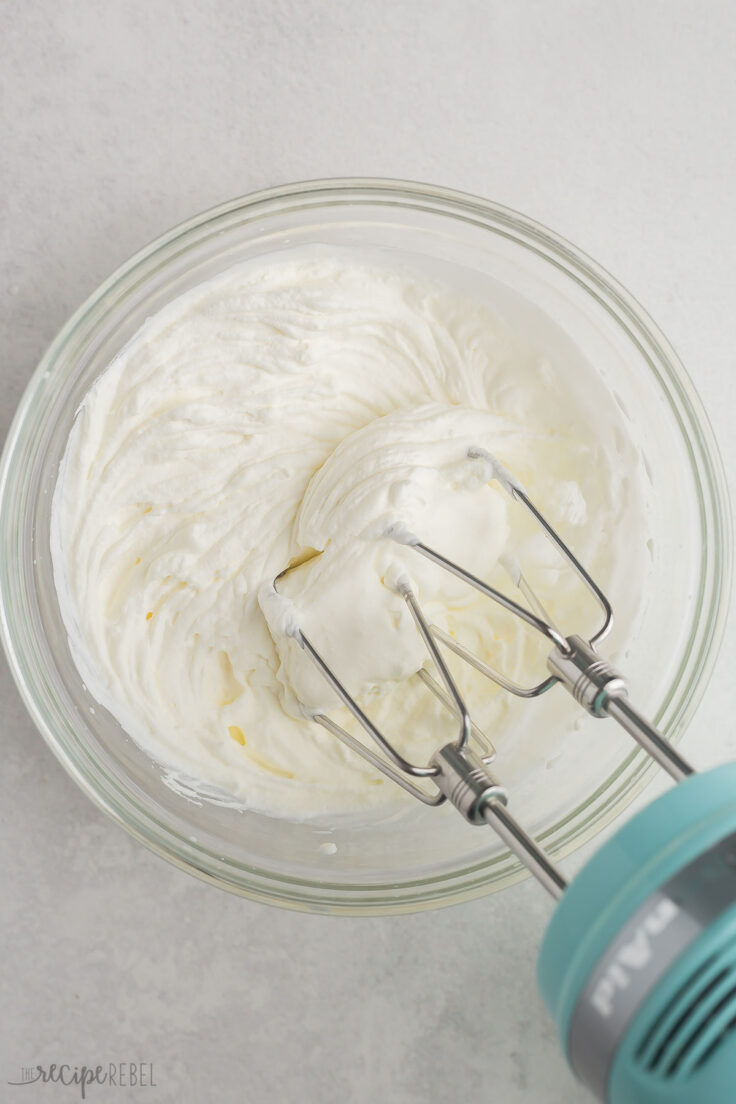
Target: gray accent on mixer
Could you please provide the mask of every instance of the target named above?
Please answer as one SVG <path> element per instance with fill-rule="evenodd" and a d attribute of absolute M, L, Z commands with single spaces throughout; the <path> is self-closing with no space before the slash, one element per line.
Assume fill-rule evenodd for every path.
<path fill-rule="evenodd" d="M 736 902 L 736 833 L 732 833 L 693 860 L 652 894 L 632 916 L 600 959 L 581 994 L 570 1021 L 567 1044 L 570 1063 L 577 1076 L 602 1100 L 607 1100 L 607 1084 L 615 1055 L 637 1012 L 668 969 L 715 919 Z"/>

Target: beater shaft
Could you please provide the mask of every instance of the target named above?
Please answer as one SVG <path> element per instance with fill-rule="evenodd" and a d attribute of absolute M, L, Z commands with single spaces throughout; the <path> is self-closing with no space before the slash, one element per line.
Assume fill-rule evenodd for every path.
<path fill-rule="evenodd" d="M 611 627 L 614 612 L 607 598 L 570 549 L 529 498 L 521 485 L 490 453 L 472 447 L 468 458 L 485 460 L 494 479 L 528 511 L 601 608 L 603 623 L 587 640 L 577 635 L 565 636 L 552 621 L 518 564 L 509 556 L 503 564 L 529 609 L 410 534 L 404 527 L 394 527 L 387 535 L 459 578 L 546 638 L 553 646 L 546 662 L 551 675 L 533 687 L 520 686 L 483 661 L 447 632 L 427 620 L 406 576 L 402 576 L 396 588 L 405 601 L 425 643 L 439 681 L 423 669 L 417 673 L 424 684 L 457 717 L 458 737 L 436 751 L 428 765 L 410 763 L 376 727 L 301 629 L 291 628 L 291 634 L 380 752 L 374 751 L 323 712 L 311 718 L 425 804 L 438 805 L 448 800 L 473 824 L 488 824 L 553 897 L 560 898 L 568 885 L 547 856 L 506 809 L 507 794 L 488 771 L 484 761 L 468 745 L 472 735 L 489 761 L 494 750 L 474 723 L 439 646 L 448 649 L 509 692 L 523 698 L 537 697 L 559 682 L 592 717 L 613 717 L 677 782 L 694 773 L 693 769 L 628 700 L 624 677 L 594 649 Z"/>
<path fill-rule="evenodd" d="M 559 898 L 568 884 L 543 851 L 507 810 L 507 794 L 491 775 L 483 763 L 473 750 L 453 743 L 443 747 L 433 756 L 432 765 L 438 769 L 434 781 L 440 791 L 471 824 L 488 824 L 512 852 L 519 858 L 538 881 L 553 897 Z"/>
<path fill-rule="evenodd" d="M 565 639 L 565 652 L 557 645 L 548 656 L 548 667 L 552 673 L 586 711 L 596 717 L 611 716 L 643 747 L 645 751 L 678 782 L 693 773 L 693 769 L 665 738 L 639 712 L 628 700 L 626 684 L 619 672 L 605 659 L 598 654 L 589 642 L 575 634 Z"/>
<path fill-rule="evenodd" d="M 617 721 L 642 747 L 646 752 L 678 782 L 695 773 L 694 769 L 656 729 L 651 725 L 646 720 L 626 698 L 622 696 L 612 698 L 607 705 L 607 713 Z"/>
<path fill-rule="evenodd" d="M 567 887 L 566 881 L 544 852 L 509 813 L 507 808 L 498 801 L 494 800 L 485 804 L 483 808 L 484 819 L 506 845 L 524 864 L 537 880 L 555 899 L 559 899 Z"/>
<path fill-rule="evenodd" d="M 433 757 L 432 764 L 437 770 L 434 781 L 442 795 L 472 824 L 487 823 L 548 892 L 558 899 L 568 884 L 543 851 L 506 808 L 508 795 L 491 775 L 481 760 L 471 748 L 453 743 L 440 748 Z"/>

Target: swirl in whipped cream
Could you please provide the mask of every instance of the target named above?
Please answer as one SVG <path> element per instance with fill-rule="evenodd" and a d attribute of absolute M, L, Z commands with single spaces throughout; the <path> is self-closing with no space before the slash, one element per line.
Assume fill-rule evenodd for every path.
<path fill-rule="evenodd" d="M 52 552 L 60 604 L 77 667 L 94 695 L 156 760 L 206 788 L 217 787 L 253 809 L 293 818 L 383 807 L 404 799 L 399 790 L 308 718 L 318 708 L 346 718 L 314 670 L 305 668 L 287 629 L 300 623 L 374 717 L 418 761 L 455 734 L 452 718 L 414 676 L 427 657 L 395 582 L 400 571 L 410 578 L 431 618 L 521 681 L 545 653 L 527 631 L 395 538 L 407 530 L 482 576 L 495 573 L 501 556 L 515 556 L 576 631 L 591 618 L 545 540 L 516 510 L 482 458 L 467 456 L 473 446 L 491 451 L 526 486 L 603 584 L 616 592 L 621 548 L 628 547 L 626 575 L 644 571 L 644 515 L 637 480 L 639 457 L 593 369 L 568 389 L 558 366 L 506 326 L 489 305 L 408 265 L 393 267 L 347 253 L 313 250 L 239 266 L 182 296 L 149 320 L 91 388 L 71 432 L 53 501 Z M 520 729 L 517 704 L 458 662 L 453 667 L 480 726 L 487 728 L 502 757 Z M 268 603 L 273 578 L 300 561 L 278 587 L 290 605 Z"/>

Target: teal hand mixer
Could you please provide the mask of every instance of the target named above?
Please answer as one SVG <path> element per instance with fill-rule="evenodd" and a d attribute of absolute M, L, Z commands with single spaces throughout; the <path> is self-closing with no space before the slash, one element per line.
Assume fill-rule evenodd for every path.
<path fill-rule="evenodd" d="M 407 578 L 396 582 L 425 643 L 436 674 L 421 670 L 423 681 L 459 719 L 459 734 L 423 765 L 409 762 L 372 722 L 296 623 L 288 630 L 370 738 L 369 746 L 322 712 L 312 718 L 425 804 L 438 805 L 449 800 L 472 825 L 488 824 L 558 902 L 538 953 L 538 981 L 543 999 L 555 1019 L 561 1043 L 573 1071 L 600 1100 L 622 1104 L 736 1104 L 736 762 L 697 775 L 672 746 L 630 703 L 624 678 L 596 650 L 613 622 L 609 600 L 527 495 L 521 484 L 487 451 L 472 448 L 470 458 L 489 464 L 489 475 L 532 516 L 599 605 L 604 615 L 600 629 L 588 639 L 560 633 L 517 564 L 506 563 L 520 600 L 484 582 L 399 527 L 388 535 L 468 583 L 549 640 L 548 676 L 534 687 L 517 685 L 427 619 Z M 613 717 L 680 784 L 630 819 L 591 859 L 569 885 L 544 852 L 507 810 L 507 794 L 488 769 L 494 751 L 474 724 L 442 653 L 447 647 L 506 690 L 522 697 L 536 697 L 559 683 L 595 718 Z"/>

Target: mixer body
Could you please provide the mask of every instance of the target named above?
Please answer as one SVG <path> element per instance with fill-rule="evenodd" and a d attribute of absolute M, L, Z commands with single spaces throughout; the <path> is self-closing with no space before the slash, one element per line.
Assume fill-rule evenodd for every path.
<path fill-rule="evenodd" d="M 572 881 L 556 907 L 542 944 L 537 967 L 540 991 L 557 1024 L 563 1048 L 575 1073 L 600 1099 L 616 1104 L 734 1104 L 736 1100 L 736 763 L 691 776 L 636 815 L 603 846 Z"/>
<path fill-rule="evenodd" d="M 302 629 L 294 612 L 275 619 L 280 631 L 293 637 L 367 736 L 363 741 L 323 712 L 311 718 L 426 805 L 450 801 L 471 824 L 488 824 L 558 902 L 540 951 L 537 974 L 542 995 L 556 1021 L 563 1049 L 574 1072 L 603 1102 L 625 1104 L 736 1104 L 736 762 L 700 775 L 629 700 L 625 679 L 596 649 L 612 625 L 613 609 L 605 595 L 512 475 L 490 453 L 471 448 L 467 458 L 485 463 L 489 480 L 494 479 L 537 521 L 556 551 L 601 608 L 602 623 L 591 636 L 562 635 L 516 561 L 509 557 L 504 565 L 520 600 L 478 578 L 400 526 L 385 536 L 411 548 L 513 614 L 549 641 L 548 676 L 536 685 L 518 685 L 427 618 L 407 576 L 396 581 L 424 641 L 432 667 L 416 672 L 457 719 L 456 739 L 437 749 L 428 764 L 411 763 L 371 720 Z M 538 844 L 515 819 L 507 807 L 508 794 L 487 769 L 493 750 L 474 724 L 443 653 L 447 648 L 508 692 L 523 698 L 537 697 L 560 683 L 591 716 L 613 718 L 680 784 L 639 813 L 597 852 L 570 885 Z M 276 586 L 280 576 L 263 592 L 264 615 L 284 602 Z M 470 744 L 471 738 L 487 751 L 479 756 Z"/>

